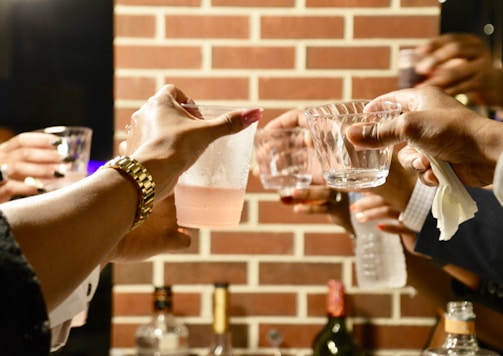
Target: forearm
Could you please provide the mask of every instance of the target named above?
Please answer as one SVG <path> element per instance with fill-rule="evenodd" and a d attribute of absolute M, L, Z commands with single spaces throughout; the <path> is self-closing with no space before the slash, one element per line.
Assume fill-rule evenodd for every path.
<path fill-rule="evenodd" d="M 138 194 L 130 180 L 114 169 L 104 169 L 70 187 L 40 196 L 7 203 L 3 205 L 2 209 L 10 224 L 14 235 L 26 257 L 33 267 L 40 281 L 49 312 L 68 296 L 77 286 L 102 260 L 130 228 L 135 216 Z"/>

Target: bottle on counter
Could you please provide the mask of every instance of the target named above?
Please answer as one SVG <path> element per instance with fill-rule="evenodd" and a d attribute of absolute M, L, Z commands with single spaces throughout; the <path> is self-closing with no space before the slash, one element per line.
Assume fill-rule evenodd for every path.
<path fill-rule="evenodd" d="M 229 316 L 230 301 L 229 284 L 226 282 L 218 282 L 214 284 L 213 298 L 213 312 L 212 333 L 212 337 L 209 349 L 208 356 L 231 356 L 234 354 L 232 346 L 232 341 L 230 327 Z"/>
<path fill-rule="evenodd" d="M 175 317 L 173 313 L 173 300 L 172 287 L 168 285 L 161 287 L 156 287 L 153 293 L 153 314 L 150 322 L 139 327 L 136 332 L 136 348 L 138 356 L 180 356 L 189 355 L 189 329 Z"/>
<path fill-rule="evenodd" d="M 443 346 L 436 348 L 428 348 L 423 352 L 423 356 L 449 355 L 454 356 L 462 355 L 467 356 L 495 356 L 499 354 L 487 349 L 483 349 L 479 347 L 475 331 L 475 322 L 476 316 L 474 312 L 472 303 L 467 301 L 452 301 L 447 304 L 447 310 L 445 314 L 445 340 Z"/>
<path fill-rule="evenodd" d="M 351 213 L 351 222 L 356 235 L 355 244 L 355 262 L 356 266 L 357 282 L 360 287 L 372 289 L 383 288 L 397 288 L 402 287 L 406 284 L 407 278 L 407 272 L 405 256 L 400 236 L 396 234 L 392 234 L 386 233 L 378 229 L 376 221 L 372 221 L 363 223 L 357 220 L 354 213 Z M 361 193 L 349 192 L 350 204 L 363 197 Z"/>
<path fill-rule="evenodd" d="M 328 280 L 327 309 L 327 313 L 328 319 L 325 325 L 314 338 L 313 343 L 313 356 L 359 356 L 364 355 L 363 350 L 346 326 L 346 305 L 344 285 L 340 281 L 334 280 Z"/>

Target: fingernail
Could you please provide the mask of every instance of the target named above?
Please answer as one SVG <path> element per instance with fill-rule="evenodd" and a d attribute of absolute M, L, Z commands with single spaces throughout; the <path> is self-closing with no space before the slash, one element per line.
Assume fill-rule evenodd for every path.
<path fill-rule="evenodd" d="M 412 161 L 412 167 L 415 169 L 420 171 L 424 171 L 426 168 L 420 158 L 416 158 L 416 159 Z"/>
<path fill-rule="evenodd" d="M 241 112 L 241 116 L 243 125 L 246 127 L 253 123 L 258 121 L 262 118 L 262 114 L 263 110 L 260 108 L 254 108 L 256 109 L 251 109 Z"/>
<path fill-rule="evenodd" d="M 62 178 L 65 177 L 65 174 L 56 170 L 56 171 L 53 172 L 54 177 L 58 178 Z"/>
<path fill-rule="evenodd" d="M 63 141 L 62 139 L 58 139 L 53 141 L 52 140 L 51 145 L 56 146 L 60 145 L 60 143 L 61 145 Z"/>
<path fill-rule="evenodd" d="M 365 214 L 362 212 L 358 212 L 355 214 L 355 218 L 359 221 L 362 222 L 366 220 L 365 218 Z"/>
<path fill-rule="evenodd" d="M 69 163 L 69 162 L 73 162 L 78 158 L 74 156 L 67 156 L 63 158 L 63 161 Z"/>

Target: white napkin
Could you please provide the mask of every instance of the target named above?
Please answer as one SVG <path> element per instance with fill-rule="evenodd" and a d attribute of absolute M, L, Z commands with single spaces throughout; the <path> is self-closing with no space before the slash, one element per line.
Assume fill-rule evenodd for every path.
<path fill-rule="evenodd" d="M 471 197 L 462 183 L 455 173 L 451 166 L 447 162 L 438 160 L 433 157 L 428 156 L 433 172 L 439 181 L 439 185 L 435 195 L 432 207 L 432 214 L 437 220 L 437 227 L 440 231 L 440 235 L 439 240 L 449 240 L 456 232 L 460 224 L 472 218 L 478 210 L 476 203 Z"/>

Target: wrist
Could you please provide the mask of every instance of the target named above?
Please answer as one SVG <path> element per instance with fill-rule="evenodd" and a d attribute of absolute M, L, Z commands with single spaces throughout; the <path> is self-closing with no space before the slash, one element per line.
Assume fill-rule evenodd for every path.
<path fill-rule="evenodd" d="M 134 185 L 138 195 L 138 202 L 134 221 L 131 230 L 135 229 L 145 221 L 152 212 L 155 193 L 155 183 L 153 180 L 152 176 L 144 166 L 135 159 L 125 156 L 118 156 L 108 162 L 101 168 L 111 168 L 116 170 L 129 179 Z"/>

